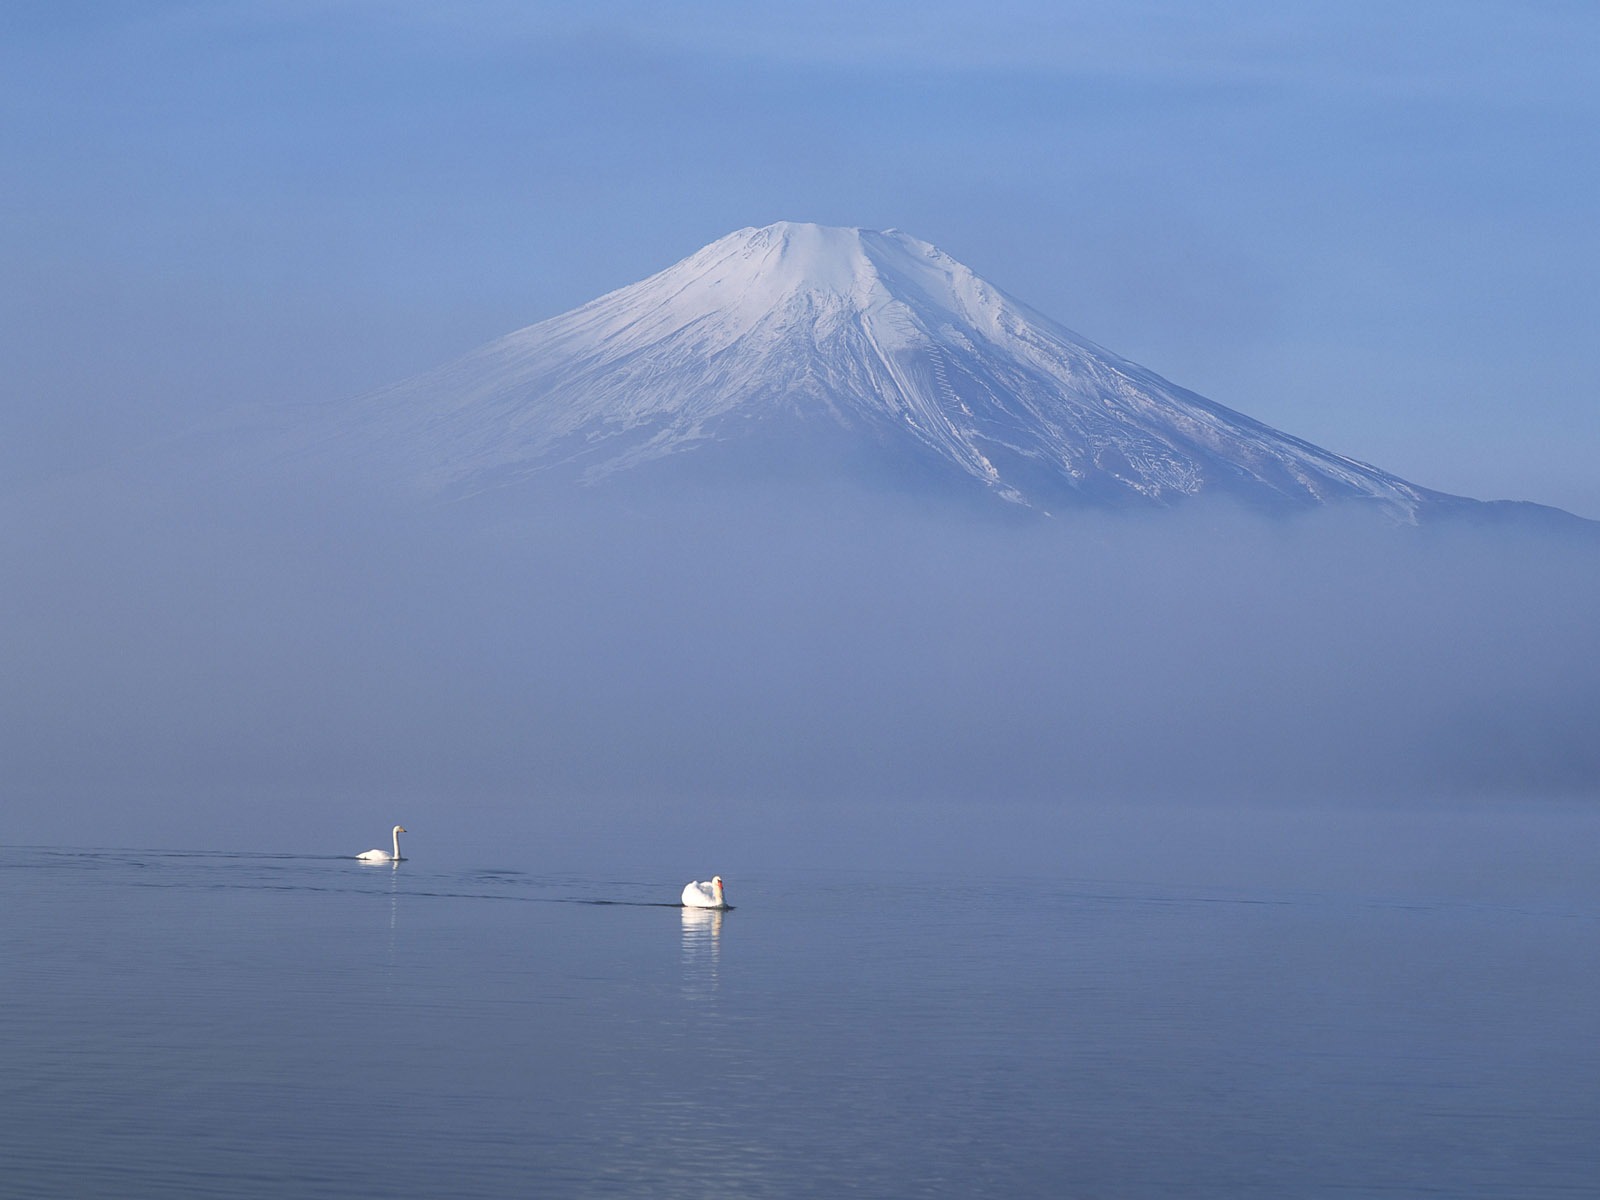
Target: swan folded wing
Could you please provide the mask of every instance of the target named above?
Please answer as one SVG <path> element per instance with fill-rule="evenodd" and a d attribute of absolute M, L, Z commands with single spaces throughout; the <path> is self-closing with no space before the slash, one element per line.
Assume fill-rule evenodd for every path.
<path fill-rule="evenodd" d="M 396 824 L 392 831 L 392 837 L 393 849 L 392 853 L 375 848 L 361 853 L 355 856 L 358 861 L 392 861 L 397 862 L 402 860 L 398 841 L 400 833 L 408 832 L 405 827 Z"/>

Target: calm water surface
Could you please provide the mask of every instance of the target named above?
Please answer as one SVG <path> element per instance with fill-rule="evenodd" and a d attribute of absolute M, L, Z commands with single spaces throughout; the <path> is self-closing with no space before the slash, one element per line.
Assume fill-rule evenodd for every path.
<path fill-rule="evenodd" d="M 17 848 L 0 850 L 0 1056 L 0 1194 L 7 1197 L 1040 1196 L 1063 1197 L 1593 1197 L 1600 1174 L 1600 1002 L 1595 891 L 1529 903 L 1102 881 L 781 874 L 729 879 L 731 913 L 695 913 L 675 906 L 682 879 L 607 878 L 363 865 L 335 858 Z"/>

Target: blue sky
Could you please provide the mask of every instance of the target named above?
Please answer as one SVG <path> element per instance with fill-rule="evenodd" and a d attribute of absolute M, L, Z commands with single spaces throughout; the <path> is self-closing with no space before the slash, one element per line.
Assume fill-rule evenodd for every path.
<path fill-rule="evenodd" d="M 561 3 L 268 0 L 165 3 L 12 0 L 0 12 L 0 348 L 7 366 L 0 415 L 0 471 L 25 484 L 233 404 L 335 398 L 390 382 L 659 269 L 734 228 L 785 219 L 903 229 L 935 243 L 1036 308 L 1179 383 L 1298 435 L 1444 491 L 1544 501 L 1600 518 L 1600 287 L 1600 86 L 1600 10 L 1589 3 L 1024 3 Z"/>

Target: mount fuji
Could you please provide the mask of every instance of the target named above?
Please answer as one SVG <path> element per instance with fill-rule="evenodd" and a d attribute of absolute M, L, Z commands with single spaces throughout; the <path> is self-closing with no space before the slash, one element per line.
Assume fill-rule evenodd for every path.
<path fill-rule="evenodd" d="M 1542 506 L 1475 501 L 1436 492 L 1298 439 L 1204 398 L 1093 344 L 1000 290 L 948 255 L 904 233 L 785 222 L 731 233 L 665 270 L 566 313 L 507 335 L 443 367 L 359 399 L 323 408 L 300 447 L 345 465 L 357 461 L 434 495 L 463 497 L 524 483 L 565 479 L 590 486 L 682 468 L 694 474 L 838 473 L 950 491 L 1047 512 L 1077 507 L 1162 507 L 1210 495 L 1273 513 L 1355 502 L 1408 525 L 1445 513 L 1487 516 Z"/>

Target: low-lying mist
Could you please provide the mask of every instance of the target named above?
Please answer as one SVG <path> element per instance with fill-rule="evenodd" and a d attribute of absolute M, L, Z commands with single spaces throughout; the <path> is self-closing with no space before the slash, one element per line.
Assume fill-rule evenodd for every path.
<path fill-rule="evenodd" d="M 1203 814 L 1245 804 L 1266 811 L 1593 797 L 1600 791 L 1600 555 L 1594 543 L 1515 530 L 1397 529 L 1351 513 L 1272 522 L 1221 510 L 1012 519 L 839 490 L 732 491 L 675 501 L 525 494 L 402 512 L 327 491 L 281 491 L 272 498 L 83 489 L 37 496 L 10 521 L 4 615 L 3 753 L 10 841 L 342 853 L 364 848 L 396 821 L 454 853 L 625 861 L 702 846 L 779 861 L 890 862 L 923 854 L 1025 855 L 1044 814 L 1122 811 Z"/>

